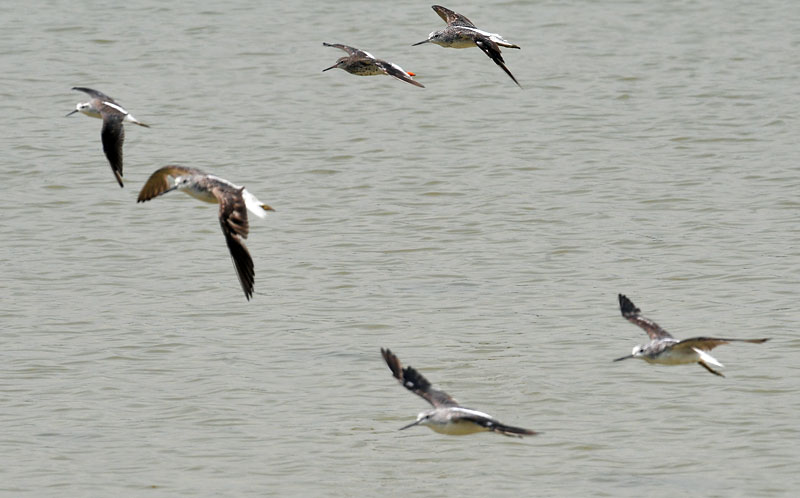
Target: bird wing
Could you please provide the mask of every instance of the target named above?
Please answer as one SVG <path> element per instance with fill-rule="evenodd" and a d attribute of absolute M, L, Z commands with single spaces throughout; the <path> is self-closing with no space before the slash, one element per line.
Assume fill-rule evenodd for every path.
<path fill-rule="evenodd" d="M 622 316 L 632 323 L 644 329 L 652 341 L 653 340 L 668 338 L 674 337 L 654 322 L 646 318 L 639 315 L 640 309 L 633 304 L 625 295 L 619 294 L 618 297 Z"/>
<path fill-rule="evenodd" d="M 371 59 L 376 59 L 371 54 L 362 50 L 349 46 L 341 44 L 330 44 L 323 41 L 323 45 L 326 46 L 340 49 L 352 56 L 355 55 L 355 56 L 364 57 Z"/>
<path fill-rule="evenodd" d="M 470 413 L 471 410 L 466 410 L 458 414 L 458 418 L 461 420 L 467 420 L 495 432 L 508 436 L 520 438 L 525 435 L 536 435 L 537 432 L 527 429 L 507 425 L 502 423 L 490 416 L 480 413 Z"/>
<path fill-rule="evenodd" d="M 73 87 L 72 90 L 80 91 L 85 93 L 94 98 L 107 101 L 113 103 L 115 103 L 114 99 L 99 91 L 90 88 L 82 87 Z"/>
<path fill-rule="evenodd" d="M 175 177 L 183 175 L 204 175 L 205 173 L 198 169 L 174 165 L 168 165 L 157 170 L 150 176 L 140 191 L 137 202 L 142 202 L 147 201 L 163 193 L 172 186 L 168 177 Z"/>
<path fill-rule="evenodd" d="M 425 87 L 422 84 L 414 80 L 411 75 L 404 70 L 399 66 L 390 62 L 382 60 L 376 60 L 375 64 L 385 72 L 386 74 L 419 87 Z"/>
<path fill-rule="evenodd" d="M 104 152 L 110 164 L 112 170 L 120 186 L 123 187 L 122 175 L 123 169 L 123 145 L 125 133 L 123 124 L 122 123 L 124 116 L 117 114 L 112 115 L 105 115 L 103 121 L 103 126 L 101 132 L 101 139 Z"/>
<path fill-rule="evenodd" d="M 252 296 L 254 285 L 254 266 L 252 258 L 243 242 L 248 235 L 249 229 L 246 206 L 242 194 L 244 187 L 235 189 L 220 185 L 212 188 L 212 192 L 218 200 L 220 205 L 219 214 L 219 221 L 242 288 L 248 301 Z"/>
<path fill-rule="evenodd" d="M 498 44 L 486 36 L 478 36 L 475 40 L 476 45 L 502 69 L 515 83 L 515 84 L 521 88 L 521 86 L 517 80 L 506 66 L 499 47 Z"/>
<path fill-rule="evenodd" d="M 406 388 L 423 398 L 436 408 L 440 407 L 459 406 L 458 402 L 446 393 L 432 388 L 430 382 L 418 372 L 410 366 L 403 368 L 398 358 L 388 349 L 381 348 L 381 352 L 386 362 L 396 379 Z"/>
<path fill-rule="evenodd" d="M 458 26 L 475 27 L 475 26 L 469 19 L 464 16 L 444 7 L 437 5 L 433 5 L 432 8 L 448 25 Z"/>
<path fill-rule="evenodd" d="M 720 345 L 727 344 L 730 342 L 738 342 L 761 343 L 765 342 L 769 339 L 731 339 L 723 338 L 701 337 L 696 337 L 679 341 L 678 343 L 673 346 L 673 349 L 695 348 L 704 351 L 709 351 Z"/>

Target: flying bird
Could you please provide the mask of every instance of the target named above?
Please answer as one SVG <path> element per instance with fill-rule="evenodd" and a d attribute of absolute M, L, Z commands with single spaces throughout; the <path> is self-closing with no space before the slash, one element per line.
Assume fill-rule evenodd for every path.
<path fill-rule="evenodd" d="M 640 358 L 650 363 L 672 365 L 698 363 L 712 374 L 724 377 L 722 373 L 714 369 L 709 365 L 724 366 L 708 353 L 717 346 L 733 342 L 763 343 L 769 339 L 735 339 L 704 337 L 696 337 L 679 341 L 653 321 L 640 315 L 640 309 L 633 304 L 625 295 L 619 294 L 618 297 L 622 316 L 632 323 L 644 329 L 652 341 L 645 345 L 638 345 L 634 347 L 631 354 L 614 360 L 619 361 L 630 358 Z"/>
<path fill-rule="evenodd" d="M 219 221 L 242 288 L 248 301 L 252 296 L 254 287 L 254 266 L 253 261 L 243 241 L 248 236 L 249 228 L 247 210 L 260 218 L 265 218 L 268 211 L 274 211 L 271 207 L 262 203 L 252 194 L 243 187 L 234 184 L 224 179 L 205 173 L 198 169 L 171 165 L 160 168 L 152 174 L 140 191 L 137 202 L 144 202 L 177 189 L 201 201 L 219 204 Z"/>
<path fill-rule="evenodd" d="M 501 53 L 501 47 L 520 49 L 518 45 L 511 43 L 498 34 L 480 30 L 466 17 L 439 5 L 433 5 L 432 9 L 448 24 L 445 28 L 430 33 L 427 39 L 412 45 L 413 46 L 429 43 L 433 43 L 443 47 L 456 48 L 468 48 L 477 46 L 490 58 L 521 88 L 520 84 L 507 67 Z"/>
<path fill-rule="evenodd" d="M 123 122 L 130 122 L 146 128 L 150 126 L 139 121 L 112 98 L 99 91 L 83 87 L 75 87 L 71 89 L 86 93 L 91 97 L 88 102 L 76 104 L 76 109 L 66 115 L 67 116 L 79 112 L 91 117 L 103 119 L 103 126 L 101 132 L 101 139 L 104 152 L 110 164 L 112 171 L 120 186 L 123 187 L 122 175 L 123 165 L 123 153 L 124 131 Z"/>
<path fill-rule="evenodd" d="M 394 377 L 406 388 L 423 398 L 431 404 L 434 408 L 419 413 L 416 421 L 401 428 L 401 430 L 417 425 L 425 425 L 437 433 L 452 435 L 462 435 L 490 431 L 513 437 L 521 437 L 525 435 L 536 435 L 536 431 L 505 425 L 486 413 L 460 406 L 458 402 L 446 393 L 433 388 L 427 379 L 410 366 L 403 368 L 398 358 L 388 349 L 381 348 L 381 352 Z"/>
<path fill-rule="evenodd" d="M 336 68 L 343 69 L 349 73 L 361 76 L 382 75 L 389 75 L 416 86 L 424 88 L 424 85 L 414 80 L 415 73 L 406 71 L 396 64 L 376 58 L 371 54 L 356 48 L 340 44 L 331 44 L 323 42 L 324 46 L 336 48 L 340 49 L 346 52 L 348 56 L 339 58 L 335 64 L 323 70 L 323 72 Z"/>

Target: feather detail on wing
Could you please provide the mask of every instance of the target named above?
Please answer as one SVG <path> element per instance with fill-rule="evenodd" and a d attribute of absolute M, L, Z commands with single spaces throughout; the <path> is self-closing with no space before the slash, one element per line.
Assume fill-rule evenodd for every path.
<path fill-rule="evenodd" d="M 233 195 L 228 191 L 223 192 L 221 188 L 217 187 L 212 191 L 220 203 L 219 216 L 220 224 L 241 285 L 247 299 L 252 297 L 254 285 L 254 266 L 252 258 L 242 240 L 248 237 L 249 228 L 245 203 L 242 196 L 243 187 L 237 190 Z"/>
<path fill-rule="evenodd" d="M 475 27 L 475 26 L 469 19 L 464 16 L 444 7 L 437 5 L 433 5 L 432 8 L 448 25 L 458 26 Z"/>
<path fill-rule="evenodd" d="M 671 338 L 673 336 L 654 322 L 646 318 L 639 315 L 640 309 L 633 304 L 625 295 L 620 294 L 618 295 L 621 313 L 624 318 L 645 330 L 651 340 L 667 338 Z"/>
<path fill-rule="evenodd" d="M 409 73 L 404 70 L 398 66 L 392 63 L 386 61 L 380 60 L 376 60 L 376 65 L 382 69 L 386 74 L 392 76 L 401 80 L 419 87 L 425 87 L 422 84 L 414 80 Z"/>
<path fill-rule="evenodd" d="M 205 173 L 198 169 L 174 165 L 168 165 L 157 170 L 150 176 L 140 191 L 137 202 L 145 202 L 161 194 L 172 187 L 169 177 L 175 178 L 184 175 L 204 175 Z"/>
<path fill-rule="evenodd" d="M 488 37 L 480 37 L 476 38 L 475 42 L 478 47 L 489 57 L 514 81 L 517 86 L 521 87 L 518 81 L 506 66 L 499 47 L 495 42 Z"/>
<path fill-rule="evenodd" d="M 381 348 L 381 352 L 386 362 L 396 379 L 406 388 L 423 398 L 435 407 L 455 406 L 459 406 L 458 402 L 446 393 L 432 388 L 430 382 L 418 372 L 410 366 L 403 368 L 398 358 L 388 349 Z"/>

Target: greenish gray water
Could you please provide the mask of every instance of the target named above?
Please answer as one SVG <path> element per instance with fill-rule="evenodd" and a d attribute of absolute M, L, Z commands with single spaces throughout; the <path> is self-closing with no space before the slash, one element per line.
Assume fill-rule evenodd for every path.
<path fill-rule="evenodd" d="M 800 4 L 790 0 L 759 2 L 466 2 L 446 5 L 523 47 L 503 53 L 522 90 L 479 51 L 409 46 L 443 24 L 427 3 L 344 2 L 128 3 L 43 2 L 0 6 L 3 215 L 1 226 L 0 494 L 11 496 L 333 496 L 468 495 L 515 496 L 791 496 L 800 485 L 800 383 L 797 297 L 800 278 L 798 119 L 800 112 Z M 256 295 L 245 302 L 216 220 L 216 209 L 177 193 L 137 206 L 137 190 L 152 171 L 169 162 L 195 166 L 243 185 L 278 210 L 265 221 L 252 220 L 248 245 L 256 266 Z M 447 438 L 423 428 L 397 432 L 427 405 L 397 385 L 378 352 L 383 345 L 466 405 L 545 434 L 520 441 L 489 434 Z M 700 368 L 610 362 L 647 338 L 619 316 L 615 294 L 624 292 L 652 318 L 676 336 L 772 337 L 765 345 L 735 344 L 714 350 L 728 378 L 715 378 Z M 117 187 L 99 144 L 100 120 L 65 115 L 84 96 L 70 87 L 91 86 L 112 95 L 152 129 L 127 127 L 124 190 Z M 342 54 L 321 42 L 349 43 L 416 72 L 425 90 L 385 77 L 359 78 L 340 71 L 320 72 Z"/>

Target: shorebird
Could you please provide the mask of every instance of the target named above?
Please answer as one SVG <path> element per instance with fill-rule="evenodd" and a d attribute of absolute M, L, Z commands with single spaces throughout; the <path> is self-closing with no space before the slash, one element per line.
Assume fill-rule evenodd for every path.
<path fill-rule="evenodd" d="M 425 86 L 411 78 L 415 73 L 405 71 L 399 66 L 390 62 L 375 58 L 372 54 L 352 47 L 340 44 L 330 44 L 323 41 L 323 46 L 338 48 L 348 53 L 348 56 L 339 58 L 334 65 L 323 70 L 323 72 L 331 69 L 338 68 L 345 70 L 349 73 L 361 76 L 382 75 L 389 75 L 401 80 L 419 87 Z"/>
<path fill-rule="evenodd" d="M 271 207 L 262 203 L 252 194 L 243 187 L 234 184 L 226 180 L 193 168 L 171 165 L 160 168 L 152 174 L 140 191 L 137 202 L 144 202 L 174 190 L 180 190 L 201 201 L 219 204 L 219 221 L 241 285 L 247 299 L 252 297 L 254 285 L 254 267 L 252 259 L 242 239 L 246 239 L 249 232 L 247 210 L 261 218 L 265 218 L 268 211 L 274 211 Z M 174 183 L 170 183 L 169 177 L 173 177 Z"/>
<path fill-rule="evenodd" d="M 618 294 L 621 313 L 624 318 L 645 330 L 651 340 L 650 344 L 634 346 L 631 354 L 614 360 L 619 361 L 630 358 L 640 358 L 650 363 L 672 365 L 698 363 L 713 374 L 724 377 L 723 374 L 708 365 L 711 364 L 720 367 L 724 366 L 707 352 L 718 346 L 732 342 L 763 343 L 769 339 L 735 339 L 704 337 L 698 337 L 682 340 L 678 340 L 654 322 L 640 315 L 640 310 L 624 295 Z"/>
<path fill-rule="evenodd" d="M 67 117 L 79 111 L 88 116 L 103 119 L 103 124 L 101 135 L 103 149 L 119 185 L 123 187 L 122 175 L 123 163 L 123 153 L 122 148 L 124 140 L 124 133 L 123 122 L 130 122 L 146 128 L 150 126 L 139 121 L 113 99 L 99 91 L 83 87 L 75 87 L 71 89 L 87 93 L 91 98 L 88 102 L 76 104 L 76 109 L 66 115 Z"/>
<path fill-rule="evenodd" d="M 533 435 L 538 434 L 531 430 L 505 425 L 486 413 L 460 406 L 458 402 L 446 393 L 432 388 L 428 380 L 410 366 L 403 368 L 398 358 L 388 349 L 381 348 L 381 352 L 386 362 L 393 374 L 404 387 L 428 401 L 435 408 L 419 413 L 416 421 L 401 428 L 403 430 L 416 425 L 425 425 L 434 431 L 442 434 L 455 435 L 462 435 L 490 431 L 513 437 L 521 437 L 525 435 Z"/>
<path fill-rule="evenodd" d="M 518 45 L 507 41 L 501 35 L 480 30 L 466 17 L 439 5 L 433 5 L 432 8 L 448 25 L 443 29 L 431 32 L 426 40 L 413 44 L 412 46 L 420 45 L 426 43 L 433 43 L 443 47 L 456 48 L 468 48 L 477 46 L 489 57 L 521 88 L 521 86 L 507 67 L 501 53 L 500 47 L 520 49 Z"/>

